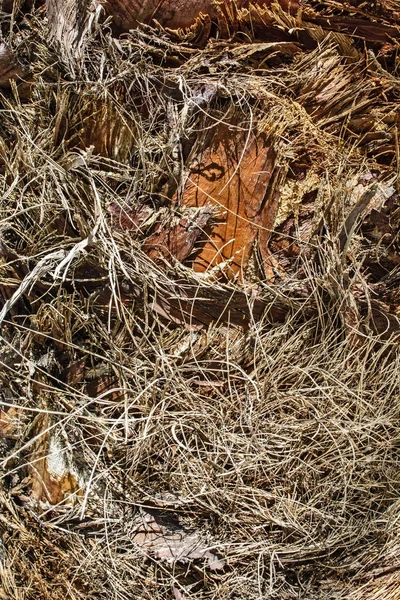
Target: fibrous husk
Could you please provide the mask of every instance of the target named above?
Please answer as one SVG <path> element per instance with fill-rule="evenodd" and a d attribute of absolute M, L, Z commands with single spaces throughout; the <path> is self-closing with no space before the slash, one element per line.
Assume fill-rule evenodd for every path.
<path fill-rule="evenodd" d="M 141 24 L 118 39 L 104 12 L 72 13 L 73 27 L 52 15 L 53 38 L 41 10 L 7 17 L 6 47 L 30 70 L 31 94 L 22 101 L 15 82 L 2 89 L 0 237 L 0 510 L 1 594 L 19 600 L 81 598 L 225 598 L 372 598 L 397 593 L 399 494 L 398 474 L 399 404 L 399 326 L 398 53 L 396 5 L 328 2 L 292 4 L 267 3 L 263 6 L 219 5 L 216 20 L 201 14 L 193 27 L 168 32 L 168 21 Z"/>

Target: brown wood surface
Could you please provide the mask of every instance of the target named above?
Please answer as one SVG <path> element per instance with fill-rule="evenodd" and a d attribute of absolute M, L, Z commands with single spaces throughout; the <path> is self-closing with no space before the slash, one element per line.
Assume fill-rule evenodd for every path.
<path fill-rule="evenodd" d="M 236 275 L 246 267 L 252 248 L 257 237 L 265 247 L 276 215 L 276 207 L 269 187 L 274 171 L 275 152 L 265 136 L 242 130 L 234 125 L 224 123 L 218 127 L 210 144 L 205 143 L 196 157 L 195 165 L 191 169 L 180 201 L 182 205 L 192 207 L 211 206 L 219 210 L 220 215 L 219 222 L 213 226 L 194 261 L 193 268 L 198 271 L 203 271 L 229 260 L 228 273 Z"/>
<path fill-rule="evenodd" d="M 121 30 L 128 30 L 141 22 L 150 24 L 156 21 L 162 25 L 174 29 L 190 27 L 201 13 L 209 15 L 213 19 L 217 19 L 219 12 L 216 1 L 211 0 L 106 0 L 105 9 L 107 13 L 113 16 L 115 26 Z M 227 10 L 234 14 L 239 9 L 248 8 L 250 4 L 257 6 L 270 6 L 273 0 L 225 0 L 219 3 L 222 10 Z M 299 7 L 298 1 L 280 0 L 279 4 L 285 9 L 295 10 Z"/>

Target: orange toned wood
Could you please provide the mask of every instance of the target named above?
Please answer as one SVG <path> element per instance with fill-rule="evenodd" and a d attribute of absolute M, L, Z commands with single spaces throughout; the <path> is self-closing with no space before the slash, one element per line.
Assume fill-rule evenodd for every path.
<path fill-rule="evenodd" d="M 37 426 L 35 427 L 34 434 L 37 439 L 34 445 L 30 458 L 31 495 L 33 499 L 55 505 L 66 501 L 72 504 L 77 497 L 82 495 L 76 475 L 71 472 L 63 458 L 63 448 L 59 447 L 60 455 L 60 465 L 65 464 L 65 468 L 53 472 L 50 467 L 51 439 L 52 434 L 49 431 L 50 422 L 48 416 L 44 415 L 38 422 Z"/>
<path fill-rule="evenodd" d="M 37 464 L 35 473 L 32 476 L 32 496 L 36 499 L 54 505 L 73 499 L 74 495 L 80 496 L 83 494 L 79 491 L 79 487 L 76 476 L 68 472 L 60 477 L 55 477 L 48 471 L 46 460 L 40 460 Z"/>
<path fill-rule="evenodd" d="M 195 270 L 202 272 L 229 259 L 228 273 L 235 276 L 246 266 L 256 237 L 266 247 L 276 212 L 274 197 L 270 185 L 274 172 L 275 153 L 264 135 L 249 134 L 225 123 L 218 127 L 210 145 L 197 156 L 197 165 L 191 169 L 180 203 L 186 206 L 211 206 L 220 208 L 220 222 L 214 225 L 193 264 Z"/>

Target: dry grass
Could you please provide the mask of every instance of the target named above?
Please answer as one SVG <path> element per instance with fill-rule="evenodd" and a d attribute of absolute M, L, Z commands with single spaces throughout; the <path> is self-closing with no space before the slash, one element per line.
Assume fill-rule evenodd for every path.
<path fill-rule="evenodd" d="M 115 43 L 104 28 L 87 40 L 82 61 L 73 75 L 47 45 L 45 26 L 38 14 L 13 40 L 31 66 L 31 98 L 21 101 L 17 85 L 2 97 L 1 254 L 0 281 L 3 304 L 0 345 L 2 414 L 0 513 L 2 595 L 9 599 L 166 598 L 242 599 L 397 598 L 398 574 L 389 572 L 398 562 L 400 380 L 395 268 L 377 272 L 368 257 L 375 252 L 379 266 L 396 250 L 399 210 L 395 204 L 390 217 L 395 233 L 391 248 L 374 241 L 362 227 L 367 211 L 358 215 L 357 179 L 378 170 L 371 196 L 378 210 L 395 194 L 397 161 L 349 130 L 350 120 L 373 114 L 377 122 L 396 109 L 399 88 L 388 78 L 382 92 L 358 51 L 349 59 L 347 41 L 329 33 L 301 57 L 241 58 L 236 44 L 230 56 L 214 42 L 201 52 L 143 29 Z M 146 234 L 135 237 L 113 225 L 108 208 L 111 203 L 128 208 L 132 202 L 150 206 L 156 216 L 181 214 L 168 201 L 183 182 L 182 145 L 233 111 L 240 114 L 243 131 L 257 127 L 273 139 L 284 182 L 291 164 L 304 159 L 318 177 L 312 234 L 274 282 L 266 278 L 255 254 L 252 267 L 239 283 L 197 274 L 186 264 L 151 261 L 142 250 Z M 180 532 L 185 555 L 185 532 L 198 536 L 202 545 L 226 563 L 214 570 L 205 559 L 172 560 L 146 530 L 141 538 L 137 529 L 150 513 L 161 521 L 160 537 L 168 537 L 168 527 Z M 198 306 L 186 298 L 210 298 L 224 306 L 236 292 L 249 308 L 246 327 L 238 327 L 233 305 L 218 322 L 198 325 Z M 49 464 L 62 480 L 66 497 L 59 496 L 60 479 L 44 475 Z M 338 94 L 337 82 L 346 81 L 345 92 Z"/>

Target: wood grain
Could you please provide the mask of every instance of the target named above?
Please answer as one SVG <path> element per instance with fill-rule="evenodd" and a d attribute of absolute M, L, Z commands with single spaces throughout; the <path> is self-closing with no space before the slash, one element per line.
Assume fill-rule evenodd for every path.
<path fill-rule="evenodd" d="M 229 272 L 231 276 L 238 275 L 246 266 L 254 243 L 257 237 L 263 245 L 267 244 L 276 213 L 276 205 L 270 186 L 274 174 L 275 152 L 265 135 L 256 135 L 252 132 L 241 131 L 233 123 L 229 125 L 225 123 L 218 126 L 210 145 L 205 145 L 196 157 L 195 165 L 191 169 L 180 201 L 184 206 L 199 207 L 208 205 L 218 208 L 220 213 L 220 221 L 212 229 L 194 261 L 193 268 L 198 271 L 205 271 L 214 266 L 229 261 Z M 174 201 L 179 201 L 177 196 Z"/>

